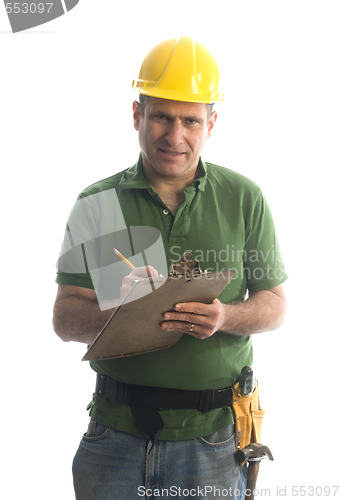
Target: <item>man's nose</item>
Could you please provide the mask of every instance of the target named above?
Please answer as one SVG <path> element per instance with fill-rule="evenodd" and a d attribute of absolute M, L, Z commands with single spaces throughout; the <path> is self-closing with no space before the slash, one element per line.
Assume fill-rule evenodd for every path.
<path fill-rule="evenodd" d="M 179 145 L 182 144 L 183 140 L 183 129 L 182 125 L 180 121 L 174 121 L 176 122 L 169 123 L 169 125 L 166 132 L 165 137 L 169 145 L 174 147 Z"/>

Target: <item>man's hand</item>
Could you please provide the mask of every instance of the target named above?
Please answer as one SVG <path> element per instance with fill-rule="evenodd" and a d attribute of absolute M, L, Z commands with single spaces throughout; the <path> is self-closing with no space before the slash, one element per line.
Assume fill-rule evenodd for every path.
<path fill-rule="evenodd" d="M 217 331 L 237 335 L 249 335 L 265 331 L 269 331 L 277 329 L 284 321 L 286 309 L 286 302 L 283 287 L 284 286 L 280 285 L 268 290 L 264 290 L 251 294 L 248 300 L 232 304 L 223 304 L 216 298 L 212 304 L 195 303 L 184 303 L 176 304 L 173 311 L 168 312 L 163 315 L 164 320 L 161 324 L 161 328 L 168 331 L 182 331 L 199 339 L 205 339 L 211 336 Z"/>
<path fill-rule="evenodd" d="M 158 277 L 158 272 L 154 267 L 150 266 L 145 266 L 147 267 L 142 267 L 134 268 L 128 275 L 123 278 L 122 283 L 120 290 L 120 297 L 123 298 L 131 288 L 132 284 L 136 281 L 144 279 L 150 277 Z"/>
<path fill-rule="evenodd" d="M 198 302 L 175 304 L 175 312 L 168 312 L 163 315 L 165 322 L 161 323 L 161 328 L 168 331 L 177 330 L 183 331 L 188 334 L 200 339 L 204 339 L 212 335 L 221 328 L 224 323 L 224 316 L 225 310 L 222 303 L 217 299 L 215 299 L 212 304 L 196 303 Z"/>

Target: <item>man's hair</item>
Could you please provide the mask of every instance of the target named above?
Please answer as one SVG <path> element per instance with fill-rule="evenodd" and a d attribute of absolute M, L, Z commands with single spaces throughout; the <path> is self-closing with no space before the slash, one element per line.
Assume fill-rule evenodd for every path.
<path fill-rule="evenodd" d="M 139 101 L 142 117 L 144 114 L 146 105 L 148 100 L 150 96 L 145 95 L 140 93 L 139 96 Z M 207 108 L 208 122 L 210 118 L 213 111 L 213 104 L 206 104 Z"/>
<path fill-rule="evenodd" d="M 142 116 L 143 114 L 144 116 L 145 108 L 146 105 L 148 98 L 149 100 L 149 96 L 145 95 L 140 93 L 139 96 L 139 102 Z"/>

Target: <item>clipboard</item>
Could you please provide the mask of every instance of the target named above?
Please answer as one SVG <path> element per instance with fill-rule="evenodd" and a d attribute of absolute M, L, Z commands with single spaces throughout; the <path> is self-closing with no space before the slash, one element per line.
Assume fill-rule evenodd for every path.
<path fill-rule="evenodd" d="M 196 302 L 211 303 L 223 290 L 230 282 L 235 275 L 235 270 L 224 270 L 213 273 L 204 273 L 184 275 L 170 275 L 165 277 L 149 278 L 136 282 L 119 306 L 115 310 L 82 359 L 82 361 L 94 361 L 112 359 L 143 354 L 171 347 L 177 343 L 184 333 L 179 331 L 165 331 L 161 329 L 160 324 L 164 320 L 162 316 L 165 312 L 172 310 L 175 304 L 179 302 Z M 152 291 L 148 293 L 152 285 Z"/>

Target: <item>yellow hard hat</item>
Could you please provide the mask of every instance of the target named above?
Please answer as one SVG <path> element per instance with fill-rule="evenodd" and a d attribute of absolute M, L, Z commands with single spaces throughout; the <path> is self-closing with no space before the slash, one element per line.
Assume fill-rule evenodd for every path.
<path fill-rule="evenodd" d="M 145 58 L 142 64 L 138 79 L 133 81 L 132 88 L 138 89 L 140 93 L 149 96 L 173 100 L 210 104 L 223 100 L 223 95 L 218 91 L 219 79 L 219 71 L 217 61 L 206 47 L 189 37 L 182 37 L 163 41 L 154 47 Z"/>

